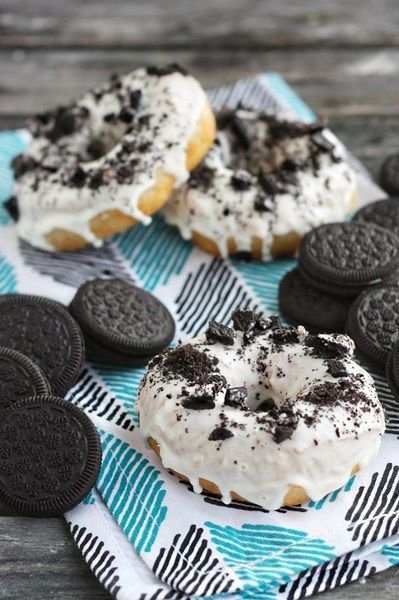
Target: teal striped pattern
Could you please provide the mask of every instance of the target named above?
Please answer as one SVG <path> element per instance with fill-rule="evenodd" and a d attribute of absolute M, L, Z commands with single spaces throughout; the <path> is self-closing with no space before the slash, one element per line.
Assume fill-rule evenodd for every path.
<path fill-rule="evenodd" d="M 5 294 L 14 292 L 16 288 L 16 282 L 17 284 L 15 273 L 13 268 L 0 254 L 0 294 Z"/>
<path fill-rule="evenodd" d="M 110 390 L 132 420 L 134 424 L 138 425 L 138 415 L 135 407 L 136 403 L 139 384 L 145 372 L 145 368 L 140 368 L 134 369 L 109 366 L 105 364 L 92 362 L 91 365 L 93 369 Z"/>
<path fill-rule="evenodd" d="M 334 503 L 342 492 L 349 492 L 353 486 L 355 480 L 355 476 L 352 476 L 345 485 L 331 493 L 327 495 L 317 502 L 311 501 L 307 504 L 308 508 L 313 508 L 317 510 L 321 510 L 326 503 Z"/>
<path fill-rule="evenodd" d="M 166 517 L 167 508 L 164 504 L 166 492 L 160 474 L 140 452 L 113 435 L 100 430 L 103 454 L 103 462 L 97 483 L 97 487 L 109 510 L 139 554 L 146 553 L 150 551 L 157 537 L 160 528 Z"/>
<path fill-rule="evenodd" d="M 296 260 L 292 259 L 283 259 L 264 263 L 256 263 L 254 262 L 248 263 L 237 261 L 233 261 L 233 265 L 236 271 L 238 271 L 254 295 L 260 301 L 267 311 L 277 314 L 279 313 L 278 296 L 278 289 L 279 283 L 284 274 L 292 269 L 296 264 Z"/>
<path fill-rule="evenodd" d="M 13 184 L 14 180 L 12 171 L 10 168 L 10 163 L 13 158 L 24 150 L 26 146 L 26 142 L 20 131 L 11 132 L 0 132 L 0 210 L 0 226 L 6 224 L 10 221 L 10 217 L 3 204 L 12 194 Z"/>
<path fill-rule="evenodd" d="M 395 565 L 399 564 L 399 545 L 389 546 L 391 545 L 383 545 L 380 552 L 383 556 L 387 558 L 387 559 L 391 565 Z"/>
<path fill-rule="evenodd" d="M 92 491 L 90 491 L 85 497 L 82 502 L 83 505 L 90 505 L 95 504 L 96 500 L 96 499 Z"/>
<path fill-rule="evenodd" d="M 262 525 L 244 524 L 241 529 L 230 526 L 223 526 L 210 522 L 204 523 L 209 530 L 211 538 L 217 549 L 223 557 L 228 567 L 232 568 L 244 584 L 244 588 L 259 587 L 270 588 L 291 580 L 294 575 L 313 566 L 320 564 L 335 557 L 334 548 L 322 540 L 309 537 L 307 533 L 299 530 L 270 525 Z"/>
<path fill-rule="evenodd" d="M 309 121 L 314 121 L 316 117 L 315 113 L 303 101 L 296 93 L 278 73 L 269 72 L 264 75 L 268 88 L 274 91 L 281 101 L 281 98 L 295 114 L 299 118 Z"/>
<path fill-rule="evenodd" d="M 113 240 L 117 247 L 123 255 L 132 269 L 140 279 L 146 289 L 152 290 L 159 284 L 166 284 L 172 275 L 179 275 L 187 261 L 193 249 L 192 244 L 182 239 L 176 228 L 167 225 L 161 216 L 155 216 L 150 227 L 139 225 L 122 234 L 114 236 Z"/>

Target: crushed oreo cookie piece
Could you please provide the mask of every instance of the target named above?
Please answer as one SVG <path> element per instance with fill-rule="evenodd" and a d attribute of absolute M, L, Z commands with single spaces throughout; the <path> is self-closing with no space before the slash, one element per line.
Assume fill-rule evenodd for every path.
<path fill-rule="evenodd" d="M 93 139 L 88 145 L 87 147 L 87 151 L 90 156 L 94 159 L 98 159 L 106 153 L 106 148 L 104 144 L 101 140 L 97 139 Z"/>
<path fill-rule="evenodd" d="M 225 345 L 234 345 L 236 335 L 233 329 L 227 326 L 212 320 L 209 324 L 208 330 L 206 332 L 206 338 L 209 343 L 221 343 Z"/>
<path fill-rule="evenodd" d="M 251 146 L 252 142 L 252 138 L 251 133 L 243 120 L 239 119 L 235 114 L 232 120 L 231 119 L 230 126 L 231 130 L 235 136 L 239 145 L 245 150 L 249 150 Z"/>
<path fill-rule="evenodd" d="M 132 109 L 137 110 L 140 104 L 142 96 L 142 94 L 141 90 L 135 90 L 130 93 L 129 97 L 130 101 L 130 105 Z"/>
<path fill-rule="evenodd" d="M 36 160 L 27 155 L 21 154 L 14 158 L 11 162 L 11 166 L 14 172 L 15 179 L 19 178 L 29 171 L 35 168 L 37 164 Z"/>
<path fill-rule="evenodd" d="M 204 393 L 203 395 L 196 395 L 198 396 L 192 395 L 187 397 L 183 399 L 181 403 L 183 407 L 192 410 L 207 410 L 215 408 L 215 402 L 213 397 Z"/>
<path fill-rule="evenodd" d="M 305 345 L 311 349 L 311 355 L 317 358 L 330 359 L 343 359 L 347 354 L 347 347 L 335 339 L 330 339 L 317 335 L 308 335 L 304 341 Z"/>
<path fill-rule="evenodd" d="M 200 189 L 205 192 L 209 190 L 213 183 L 215 175 L 215 170 L 203 164 L 194 170 L 191 174 L 190 179 L 190 183 L 192 187 Z"/>
<path fill-rule="evenodd" d="M 245 332 L 252 328 L 256 321 L 256 313 L 252 309 L 248 308 L 240 309 L 234 311 L 232 315 L 233 326 L 235 330 Z"/>
<path fill-rule="evenodd" d="M 271 176 L 266 175 L 262 169 L 260 169 L 258 175 L 258 181 L 263 191 L 267 194 L 273 196 L 277 194 L 278 193 L 278 189 L 276 184 L 272 178 Z"/>
<path fill-rule="evenodd" d="M 120 112 L 119 115 L 119 120 L 121 120 L 123 122 L 128 124 L 132 122 L 133 120 L 133 114 L 131 110 L 125 107 L 123 107 Z"/>
<path fill-rule="evenodd" d="M 210 358 L 206 353 L 196 349 L 190 344 L 185 344 L 167 352 L 156 359 L 161 360 L 163 357 L 163 371 L 165 376 L 174 376 L 181 377 L 191 383 L 202 383 L 207 376 L 213 374 L 218 371 L 216 366 L 219 362 L 216 357 Z"/>
<path fill-rule="evenodd" d="M 222 374 L 218 373 L 212 373 L 205 377 L 204 382 L 203 380 L 204 385 L 213 385 L 218 391 L 227 385 L 227 381 L 226 379 Z"/>
<path fill-rule="evenodd" d="M 281 327 L 274 329 L 271 335 L 272 341 L 279 344 L 285 344 L 298 343 L 299 341 L 298 332 L 296 327 L 288 326 L 286 327 Z"/>
<path fill-rule="evenodd" d="M 18 201 L 16 197 L 14 196 L 10 198 L 4 203 L 4 206 L 11 217 L 14 221 L 18 221 L 19 215 Z"/>
<path fill-rule="evenodd" d="M 241 387 L 229 388 L 227 389 L 224 403 L 229 406 L 234 408 L 238 408 L 242 407 L 245 403 L 247 399 L 247 389 L 243 386 Z"/>
<path fill-rule="evenodd" d="M 334 149 L 334 144 L 328 140 L 325 136 L 321 131 L 320 131 L 313 133 L 311 137 L 311 141 L 316 145 L 318 149 L 322 150 L 324 152 L 332 152 Z"/>
<path fill-rule="evenodd" d="M 164 67 L 160 67 L 152 65 L 148 66 L 146 70 L 148 75 L 153 76 L 161 77 L 173 74 L 174 73 L 179 73 L 185 76 L 188 75 L 187 70 L 177 63 L 170 63 Z"/>
<path fill-rule="evenodd" d="M 210 434 L 208 438 L 209 441 L 223 441 L 234 436 L 234 433 L 225 427 L 216 427 Z"/>
<path fill-rule="evenodd" d="M 235 172 L 232 176 L 230 181 L 232 186 L 235 191 L 245 191 L 251 188 L 252 184 L 252 178 L 250 174 L 245 171 L 241 170 Z"/>
<path fill-rule="evenodd" d="M 293 430 L 291 427 L 283 425 L 278 425 L 275 429 L 274 433 L 273 434 L 273 440 L 278 444 L 292 437 Z"/>
<path fill-rule="evenodd" d="M 348 376 L 348 372 L 346 366 L 341 360 L 337 359 L 331 359 L 327 361 L 328 363 L 327 373 L 328 373 L 333 377 L 335 378 L 346 377 Z"/>
<path fill-rule="evenodd" d="M 87 174 L 82 168 L 78 166 L 73 174 L 70 179 L 71 184 L 75 187 L 80 188 L 84 186 L 87 176 Z"/>

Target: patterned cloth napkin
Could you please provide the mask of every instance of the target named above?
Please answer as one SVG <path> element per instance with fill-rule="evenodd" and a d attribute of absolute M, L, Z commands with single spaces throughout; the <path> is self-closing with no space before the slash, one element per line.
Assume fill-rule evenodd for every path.
<path fill-rule="evenodd" d="M 68 395 L 69 400 L 85 410 L 99 428 L 103 449 L 103 462 L 96 489 L 76 508 L 65 515 L 76 542 L 94 574 L 117 600 L 183 599 L 200 596 L 254 599 L 296 599 L 364 577 L 399 562 L 399 460 L 399 413 L 382 376 L 375 375 L 376 383 L 390 419 L 379 456 L 368 469 L 348 481 L 346 485 L 317 502 L 270 512 L 236 501 L 227 507 L 217 498 L 207 495 L 196 495 L 189 486 L 166 472 L 141 437 L 135 407 L 136 392 L 144 369 L 131 370 L 109 367 L 92 362 L 87 364 L 79 381 Z M 40 252 L 17 240 L 14 226 L 0 202 L 0 293 L 39 293 L 68 304 L 80 284 L 93 277 L 117 276 L 133 282 L 151 291 L 165 303 L 175 316 L 177 327 L 176 338 L 187 339 L 204 330 L 210 317 L 226 323 L 232 310 L 247 305 L 266 312 L 278 312 L 277 287 L 281 276 L 295 264 L 293 259 L 260 264 L 225 261 L 209 256 L 194 248 L 158 216 L 150 227 L 138 226 L 106 243 L 102 249 L 63 254 Z M 240 101 L 249 107 L 288 112 L 300 118 L 311 121 L 315 116 L 277 74 L 263 75 L 209 92 L 215 108 L 226 105 L 233 107 Z M 22 151 L 29 139 L 25 131 L 0 134 L 0 192 L 4 201 L 10 193 L 12 180 L 8 165 L 11 157 Z M 383 195 L 360 164 L 347 155 L 357 173 L 362 204 Z"/>

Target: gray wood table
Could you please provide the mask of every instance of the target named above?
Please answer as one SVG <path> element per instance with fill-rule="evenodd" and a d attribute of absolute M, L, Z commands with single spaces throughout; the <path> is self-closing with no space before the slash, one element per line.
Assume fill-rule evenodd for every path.
<path fill-rule="evenodd" d="M 0 0 L 0 129 L 23 125 L 25 115 L 64 102 L 108 77 L 111 72 L 126 71 L 143 65 L 178 61 L 184 64 L 208 87 L 218 85 L 265 70 L 280 71 L 319 115 L 328 116 L 332 127 L 347 146 L 376 174 L 383 156 L 399 148 L 398 126 L 399 122 L 399 4 L 397 0 L 263 0 L 157 0 L 115 0 L 111 2 L 72 0 Z M 87 600 L 108 598 L 87 568 L 61 518 L 42 520 L 19 517 L 0 504 L 0 598 L 42 600 L 50 598 Z M 366 584 L 358 583 L 326 593 L 324 597 L 338 600 L 349 597 L 370 600 L 381 596 L 386 600 L 399 598 L 399 579 L 397 569 L 393 568 L 369 579 Z"/>

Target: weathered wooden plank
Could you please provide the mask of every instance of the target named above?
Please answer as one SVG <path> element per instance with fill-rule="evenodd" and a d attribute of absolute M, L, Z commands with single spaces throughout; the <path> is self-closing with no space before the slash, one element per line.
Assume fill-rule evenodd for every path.
<path fill-rule="evenodd" d="M 168 62 L 178 61 L 187 66 L 202 82 L 204 86 L 211 87 L 269 70 L 279 71 L 320 114 L 328 116 L 369 114 L 399 115 L 399 108 L 397 83 L 399 72 L 399 49 L 371 50 L 367 51 L 319 49 L 319 50 L 286 51 L 282 50 L 252 52 L 244 50 L 236 51 L 219 50 L 211 53 L 202 50 L 173 52 L 167 51 L 156 51 L 52 50 L 0 51 L 0 114 L 11 117 L 22 116 L 64 102 L 106 79 L 111 72 L 130 70 L 146 64 L 164 64 Z"/>
<path fill-rule="evenodd" d="M 57 598 L 64 600 L 80 599 L 104 600 L 110 598 L 93 576 L 84 562 L 62 518 L 45 519 L 0 517 L 0 597 L 9 600 L 20 600 L 24 598 L 31 600 L 48 600 L 48 598 Z"/>
<path fill-rule="evenodd" d="M 53 0 L 37 0 L 30 2 L 23 0 L 2 0 L 2 12 L 0 20 L 0 46 L 20 45 L 36 47 L 79 45 L 83 47 L 101 46 L 106 47 L 156 47 L 162 45 L 170 47 L 203 46 L 204 42 L 209 47 L 241 47 L 250 45 L 255 48 L 328 45 L 339 47 L 343 44 L 351 46 L 399 45 L 399 7 L 396 0 L 365 0 L 359 2 L 315 0 L 311 3 L 307 0 L 278 0 L 263 2 L 256 0 L 205 0 L 195 3 L 182 0 L 117 0 L 105 3 L 100 0 L 57 2 Z"/>

